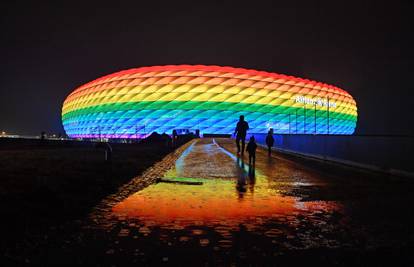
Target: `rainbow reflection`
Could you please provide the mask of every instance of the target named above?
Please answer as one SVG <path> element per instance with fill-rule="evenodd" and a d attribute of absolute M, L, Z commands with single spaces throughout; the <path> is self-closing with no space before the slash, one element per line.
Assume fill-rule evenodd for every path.
<path fill-rule="evenodd" d="M 182 225 L 188 225 L 195 221 L 201 221 L 207 224 L 215 224 L 224 221 L 228 222 L 233 221 L 235 225 L 252 220 L 252 217 L 269 217 L 283 215 L 293 215 L 302 211 L 332 209 L 332 206 L 325 202 L 300 202 L 297 198 L 293 197 L 283 196 L 276 191 L 268 188 L 261 179 L 257 179 L 257 184 L 253 184 L 247 183 L 245 191 L 239 187 L 235 181 L 222 179 L 193 179 L 204 183 L 200 186 L 196 185 L 180 185 L 169 183 L 161 183 L 152 185 L 146 189 L 131 196 L 118 204 L 113 208 L 113 212 L 118 215 L 135 218 L 142 220 L 150 220 L 158 224 L 172 223 L 178 221 Z"/>
<path fill-rule="evenodd" d="M 166 173 L 164 178 L 169 181 L 175 181 L 180 184 L 162 182 L 150 186 L 143 190 L 132 195 L 113 207 L 113 212 L 116 216 L 136 219 L 144 223 L 148 222 L 152 225 L 169 228 L 190 226 L 195 224 L 209 226 L 215 226 L 224 224 L 228 226 L 236 226 L 243 224 L 258 227 L 268 221 L 278 217 L 295 216 L 299 214 L 310 213 L 321 211 L 332 211 L 340 209 L 337 203 L 319 201 L 313 202 L 305 202 L 296 197 L 288 196 L 285 182 L 275 179 L 262 162 L 257 162 L 257 169 L 253 172 L 241 160 L 222 152 L 223 149 L 211 141 L 200 140 L 190 147 L 177 162 L 175 168 Z M 205 168 L 213 158 L 220 162 L 218 166 L 223 170 L 223 178 L 206 177 Z M 194 185 L 182 184 L 182 182 L 193 182 L 202 183 L 202 185 Z M 205 178 L 193 178 L 197 173 Z M 216 176 L 213 171 L 211 176 Z"/>

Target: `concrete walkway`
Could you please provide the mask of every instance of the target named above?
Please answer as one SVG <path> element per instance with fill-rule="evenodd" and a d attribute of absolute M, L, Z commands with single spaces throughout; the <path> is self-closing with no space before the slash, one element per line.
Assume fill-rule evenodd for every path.
<path fill-rule="evenodd" d="M 136 264 L 151 265 L 169 264 L 174 265 L 273 265 L 276 261 L 282 265 L 308 264 L 309 260 L 318 264 L 331 266 L 339 263 L 353 266 L 375 260 L 383 261 L 383 253 L 363 254 L 367 251 L 378 251 L 384 248 L 392 252 L 410 244 L 414 238 L 411 226 L 414 217 L 412 209 L 408 210 L 401 205 L 414 199 L 410 193 L 413 184 L 403 184 L 364 175 L 359 176 L 351 172 L 326 173 L 307 165 L 287 159 L 280 155 L 273 155 L 270 159 L 264 150 L 258 149 L 255 169 L 246 164 L 247 156 L 238 157 L 235 153 L 234 141 L 229 139 L 197 139 L 182 149 L 179 155 L 167 157 L 142 176 L 137 178 L 117 194 L 105 200 L 95 211 L 80 233 L 72 235 L 70 249 L 60 250 L 54 256 L 68 258 L 68 262 L 85 264 L 118 265 Z M 167 181 L 153 184 L 140 191 L 130 194 L 140 181 L 152 181 L 157 177 Z"/>
<path fill-rule="evenodd" d="M 289 196 L 292 187 L 309 185 L 317 179 L 308 173 L 294 172 L 288 168 L 286 163 L 279 163 L 279 168 L 274 168 L 276 159 L 263 159 L 261 151 L 258 157 L 255 170 L 243 162 L 244 158 L 237 157 L 222 147 L 213 139 L 201 139 L 193 143 L 176 162 L 175 167 L 164 175 L 164 180 L 183 182 L 199 182 L 200 186 L 166 183 L 160 183 L 149 187 L 116 204 L 113 208 L 113 213 L 120 217 L 143 221 L 158 222 L 162 227 L 171 225 L 183 227 L 192 226 L 195 222 L 214 227 L 219 224 L 222 228 L 222 221 L 228 226 L 238 227 L 241 223 L 246 224 L 253 228 L 257 228 L 268 221 L 268 217 L 285 217 L 290 215 L 302 213 L 308 215 L 314 212 L 326 211 L 330 213 L 341 208 L 334 203 L 322 202 L 301 202 L 298 197 Z M 229 144 L 223 140 L 218 140 L 224 147 Z M 290 177 L 285 173 L 290 170 L 291 173 Z M 226 240 L 231 243 L 231 238 Z"/>

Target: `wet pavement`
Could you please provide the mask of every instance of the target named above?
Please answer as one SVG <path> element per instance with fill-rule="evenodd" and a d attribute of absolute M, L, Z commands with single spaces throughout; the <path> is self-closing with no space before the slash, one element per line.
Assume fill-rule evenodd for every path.
<path fill-rule="evenodd" d="M 413 213 L 409 205 L 413 204 L 412 184 L 397 180 L 378 178 L 374 176 L 349 172 L 322 172 L 300 163 L 275 155 L 269 158 L 264 150 L 258 149 L 255 167 L 247 165 L 248 156 L 236 156 L 234 142 L 228 139 L 197 139 L 183 147 L 125 186 L 116 194 L 105 199 L 94 211 L 79 233 L 72 235 L 62 248 L 47 251 L 51 262 L 66 256 L 70 264 L 91 264 L 112 266 L 130 264 L 157 265 L 161 264 L 182 265 L 282 265 L 303 264 L 310 260 L 323 265 L 363 265 L 368 262 L 382 260 L 384 250 L 396 257 L 387 257 L 386 260 L 401 259 L 403 264 L 408 263 L 406 248 L 411 248 L 414 234 L 411 228 Z"/>
<path fill-rule="evenodd" d="M 124 220 L 133 221 L 135 225 L 140 225 L 138 232 L 150 235 L 153 228 L 161 229 L 162 233 L 159 239 L 166 243 L 187 242 L 191 239 L 202 246 L 212 246 L 215 251 L 221 248 L 230 248 L 235 245 L 240 246 L 234 239 L 234 234 L 242 230 L 263 237 L 269 245 L 278 243 L 279 248 L 286 247 L 308 248 L 325 242 L 327 246 L 335 246 L 335 241 L 319 234 L 330 232 L 324 225 L 332 215 L 341 211 L 341 207 L 338 203 L 323 201 L 312 201 L 302 202 L 299 197 L 288 196 L 283 194 L 291 185 L 310 185 L 319 182 L 313 177 L 308 177 L 296 173 L 288 177 L 279 172 L 272 171 L 273 161 L 258 161 L 255 170 L 244 163 L 242 158 L 235 156 L 218 145 L 215 140 L 207 139 L 198 141 L 191 145 L 177 162 L 174 168 L 165 173 L 163 181 L 134 194 L 113 206 L 112 213 L 116 218 Z M 296 228 L 300 227 L 302 223 L 312 224 L 314 228 L 324 228 L 296 237 Z M 169 231 L 182 231 L 182 236 L 169 235 Z M 122 229 L 121 236 L 132 229 Z M 306 217 L 306 222 L 299 220 Z"/>

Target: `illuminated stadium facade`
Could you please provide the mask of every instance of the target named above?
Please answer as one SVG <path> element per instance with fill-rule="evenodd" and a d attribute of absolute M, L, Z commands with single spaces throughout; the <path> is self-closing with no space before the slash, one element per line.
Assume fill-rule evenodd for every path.
<path fill-rule="evenodd" d="M 244 115 L 250 126 L 249 133 L 266 133 L 272 127 L 275 133 L 286 134 L 352 134 L 356 128 L 357 114 L 356 103 L 350 94 L 340 88 L 322 83 L 294 77 L 267 72 L 228 67 L 193 65 L 162 66 L 144 67 L 117 72 L 100 78 L 81 86 L 75 90 L 65 99 L 62 110 L 62 119 L 64 128 L 69 137 L 78 138 L 141 138 L 153 132 L 172 134 L 173 129 L 199 129 L 201 133 L 220 134 L 232 134 L 240 115 Z"/>

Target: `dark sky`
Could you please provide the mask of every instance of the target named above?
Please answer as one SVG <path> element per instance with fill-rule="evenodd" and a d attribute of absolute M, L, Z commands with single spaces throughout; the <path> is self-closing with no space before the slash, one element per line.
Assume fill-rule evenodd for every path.
<path fill-rule="evenodd" d="M 1 24 L 0 130 L 24 134 L 37 134 L 43 130 L 50 132 L 63 132 L 60 118 L 61 106 L 66 96 L 78 86 L 106 74 L 125 69 L 143 66 L 173 64 L 209 64 L 250 68 L 303 77 L 336 85 L 348 91 L 357 101 L 359 112 L 357 134 L 414 134 L 413 49 L 412 6 L 398 1 L 387 1 L 391 4 L 382 4 L 378 1 L 331 1 L 303 4 L 311 1 L 273 1 L 265 3 L 260 1 L 235 2 L 223 1 L 194 1 L 182 4 L 176 1 L 111 1 L 107 4 L 89 1 L 60 3 L 56 1 L 47 4 L 43 1 L 17 1 L 1 5 Z"/>

